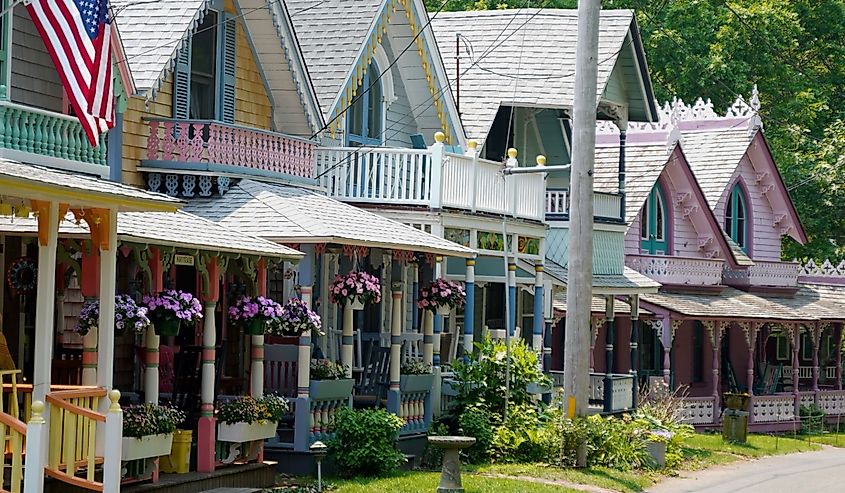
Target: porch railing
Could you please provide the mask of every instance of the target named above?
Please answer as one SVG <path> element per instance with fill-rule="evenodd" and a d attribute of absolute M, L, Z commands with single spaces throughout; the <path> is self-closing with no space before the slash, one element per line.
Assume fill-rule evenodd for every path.
<path fill-rule="evenodd" d="M 712 397 L 688 397 L 683 399 L 683 408 L 684 422 L 688 424 L 696 425 L 713 424 L 715 416 L 715 399 Z"/>
<path fill-rule="evenodd" d="M 50 409 L 48 462 L 45 471 L 47 475 L 68 484 L 90 490 L 103 491 L 107 478 L 97 482 L 96 474 L 96 465 L 103 464 L 104 475 L 109 476 L 114 472 L 107 469 L 114 468 L 119 473 L 121 431 L 118 427 L 118 436 L 104 436 L 108 432 L 106 425 L 107 416 L 97 411 L 101 398 L 106 397 L 107 391 L 103 388 L 83 388 L 75 390 L 55 391 L 48 394 L 46 399 Z M 102 443 L 117 442 L 117 457 L 110 457 L 106 465 L 104 449 L 98 450 L 98 437 Z M 115 404 L 118 399 L 112 399 Z"/>
<path fill-rule="evenodd" d="M 625 264 L 629 267 L 663 284 L 678 285 L 720 285 L 722 280 L 723 261 L 716 260 L 682 257 L 641 255 L 626 255 Z"/>
<path fill-rule="evenodd" d="M 53 158 L 76 161 L 95 165 L 106 166 L 106 145 L 100 145 L 95 148 L 89 144 L 85 133 L 77 118 L 71 116 L 6 101 L 0 101 L 0 148 L 37 154 Z"/>
<path fill-rule="evenodd" d="M 8 493 L 21 493 L 23 486 L 23 459 L 25 447 L 26 429 L 26 424 L 15 417 L 5 412 L 0 411 L 0 437 L 3 437 L 4 453 L 0 454 L 0 483 L 5 480 L 7 467 L 7 457 L 10 456 L 9 468 L 11 468 L 9 476 L 9 488 Z M 2 483 L 0 486 L 0 490 L 5 492 L 8 490 L 2 490 Z"/>
<path fill-rule="evenodd" d="M 593 193 L 594 219 L 601 221 L 608 221 L 619 222 L 623 220 L 623 216 L 621 196 L 618 194 L 597 191 Z M 570 194 L 567 188 L 551 188 L 546 190 L 545 211 L 547 220 L 568 220 L 569 216 L 569 206 Z"/>
<path fill-rule="evenodd" d="M 788 421 L 794 421 L 795 417 L 795 398 L 793 394 L 776 394 L 772 395 L 752 396 L 751 401 L 751 413 L 750 420 L 754 423 L 774 423 Z"/>
<path fill-rule="evenodd" d="M 749 284 L 754 285 L 761 285 L 777 287 L 796 287 L 800 269 L 800 265 L 795 262 L 783 262 L 779 261 L 773 262 L 755 260 L 753 265 L 748 268 L 748 276 Z"/>
<path fill-rule="evenodd" d="M 427 417 L 427 406 L 431 407 L 431 391 L 427 392 L 417 392 L 401 393 L 401 400 L 399 416 L 405 421 L 405 425 L 399 431 L 400 435 L 418 433 L 427 431 L 429 423 Z"/>
<path fill-rule="evenodd" d="M 322 148 L 316 149 L 316 165 L 320 183 L 333 198 L 356 203 L 392 204 L 440 209 L 444 207 L 476 212 L 484 212 L 542 221 L 544 216 L 544 177 L 539 174 L 512 175 L 506 178 L 502 175 L 503 164 L 466 155 L 443 152 L 440 143 L 428 149 L 365 148 L 348 147 Z"/>
<path fill-rule="evenodd" d="M 273 132 L 214 121 L 160 119 L 148 119 L 149 133 L 147 144 L 147 160 L 185 163 L 186 169 L 201 171 L 228 171 L 237 173 L 239 169 L 248 174 L 281 174 L 307 178 L 314 178 L 314 154 L 316 143 L 309 140 Z"/>

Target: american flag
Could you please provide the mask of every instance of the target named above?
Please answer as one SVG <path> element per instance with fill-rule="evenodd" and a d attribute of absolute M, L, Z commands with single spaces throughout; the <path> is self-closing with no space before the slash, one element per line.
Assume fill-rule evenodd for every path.
<path fill-rule="evenodd" d="M 113 126 L 114 118 L 114 90 L 112 82 L 111 41 L 111 29 L 108 0 L 33 0 L 26 5 L 30 15 L 41 36 L 58 72 L 71 106 L 79 119 L 92 146 L 98 146 L 100 134 Z"/>

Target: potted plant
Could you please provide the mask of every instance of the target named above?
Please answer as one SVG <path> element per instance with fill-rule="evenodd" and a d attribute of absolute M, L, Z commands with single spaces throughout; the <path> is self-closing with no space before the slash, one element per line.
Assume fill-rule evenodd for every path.
<path fill-rule="evenodd" d="M 288 403 L 281 396 L 270 394 L 258 399 L 247 396 L 220 405 L 217 412 L 218 420 L 218 431 L 217 440 L 226 442 L 241 443 L 262 440 L 275 437 L 278 423 L 289 409 Z"/>
<path fill-rule="evenodd" d="M 420 308 L 433 311 L 440 315 L 448 315 L 452 309 L 465 305 L 466 293 L 464 286 L 458 283 L 442 278 L 438 278 L 422 288 L 418 305 Z"/>
<path fill-rule="evenodd" d="M 353 385 L 353 379 L 347 378 L 345 368 L 341 365 L 330 360 L 324 359 L 319 360 L 313 360 L 310 364 L 310 385 L 309 394 L 312 399 L 323 400 L 331 400 L 346 399 L 351 396 Z"/>
<path fill-rule="evenodd" d="M 173 434 L 179 424 L 185 420 L 186 414 L 179 409 L 147 403 L 142 405 L 134 405 L 123 408 L 123 431 L 121 460 L 126 461 L 164 456 L 171 453 Z"/>
<path fill-rule="evenodd" d="M 319 315 L 308 308 L 307 304 L 303 301 L 297 298 L 293 298 L 281 308 L 281 315 L 269 323 L 267 329 L 267 333 L 272 335 L 297 337 L 308 331 L 312 331 L 312 335 L 323 335 L 321 331 L 321 319 Z"/>
<path fill-rule="evenodd" d="M 115 324 L 114 328 L 117 333 L 122 333 L 125 329 L 129 329 L 137 333 L 142 333 L 152 324 L 147 315 L 148 310 L 146 307 L 137 305 L 133 298 L 127 295 L 120 294 L 115 296 L 115 312 L 114 316 Z M 92 329 L 96 329 L 99 324 L 99 299 L 93 299 L 85 302 L 80 312 L 76 332 L 83 336 L 89 333 Z"/>
<path fill-rule="evenodd" d="M 400 373 L 400 389 L 403 393 L 426 392 L 430 392 L 432 388 L 434 376 L 432 370 L 432 366 L 420 360 L 410 360 L 401 366 Z"/>
<path fill-rule="evenodd" d="M 245 333 L 251 335 L 264 335 L 268 330 L 271 323 L 275 323 L 282 314 L 282 306 L 273 300 L 262 296 L 253 297 L 245 296 L 240 296 L 234 305 L 229 308 L 229 316 L 235 324 L 243 327 Z"/>
<path fill-rule="evenodd" d="M 148 317 L 152 321 L 156 334 L 170 336 L 178 335 L 182 323 L 195 323 L 201 320 L 203 316 L 201 302 L 191 294 L 186 292 L 173 290 L 166 290 L 156 295 L 148 295 L 144 297 L 143 303 L 148 310 Z"/>
<path fill-rule="evenodd" d="M 727 392 L 723 394 L 724 403 L 727 409 L 742 411 L 747 411 L 750 403 L 751 397 L 748 393 L 731 393 Z"/>
<path fill-rule="evenodd" d="M 342 276 L 337 275 L 331 287 L 331 297 L 333 302 L 342 306 L 350 303 L 353 310 L 362 310 L 365 303 L 379 303 L 381 300 L 381 289 L 379 281 L 377 277 L 366 272 L 354 271 Z"/>
<path fill-rule="evenodd" d="M 668 444 L 672 439 L 674 435 L 673 433 L 667 430 L 652 430 L 645 433 L 646 448 L 654 466 L 661 468 L 665 467 L 666 461 L 666 453 Z"/>

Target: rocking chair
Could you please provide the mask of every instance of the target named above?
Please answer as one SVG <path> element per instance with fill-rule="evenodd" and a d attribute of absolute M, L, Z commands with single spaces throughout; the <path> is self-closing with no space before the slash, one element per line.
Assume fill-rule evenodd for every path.
<path fill-rule="evenodd" d="M 355 386 L 353 400 L 354 407 L 378 407 L 381 405 L 386 405 L 390 360 L 390 349 L 373 344 L 368 350 L 366 363 L 359 382 Z"/>

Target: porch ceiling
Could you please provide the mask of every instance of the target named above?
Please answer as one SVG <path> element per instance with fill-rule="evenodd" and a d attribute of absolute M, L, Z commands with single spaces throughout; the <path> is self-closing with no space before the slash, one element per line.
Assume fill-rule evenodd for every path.
<path fill-rule="evenodd" d="M 471 258 L 476 256 L 476 251 L 365 210 L 340 202 L 318 193 L 297 187 L 242 180 L 223 196 L 196 199 L 189 202 L 186 210 L 236 230 L 281 243 L 330 243 L 421 252 L 449 256 Z"/>
<path fill-rule="evenodd" d="M 155 193 L 90 176 L 56 170 L 10 160 L 0 159 L 0 195 L 29 200 L 37 200 L 62 203 L 74 208 L 113 208 L 123 211 L 161 211 L 174 212 L 182 207 L 182 201 L 162 194 Z"/>
<path fill-rule="evenodd" d="M 845 304 L 833 302 L 808 287 L 802 287 L 793 298 L 760 296 L 728 287 L 718 294 L 661 293 L 644 295 L 641 299 L 646 303 L 674 312 L 684 317 L 724 319 L 755 319 L 763 321 L 802 322 L 833 321 L 845 320 Z"/>

